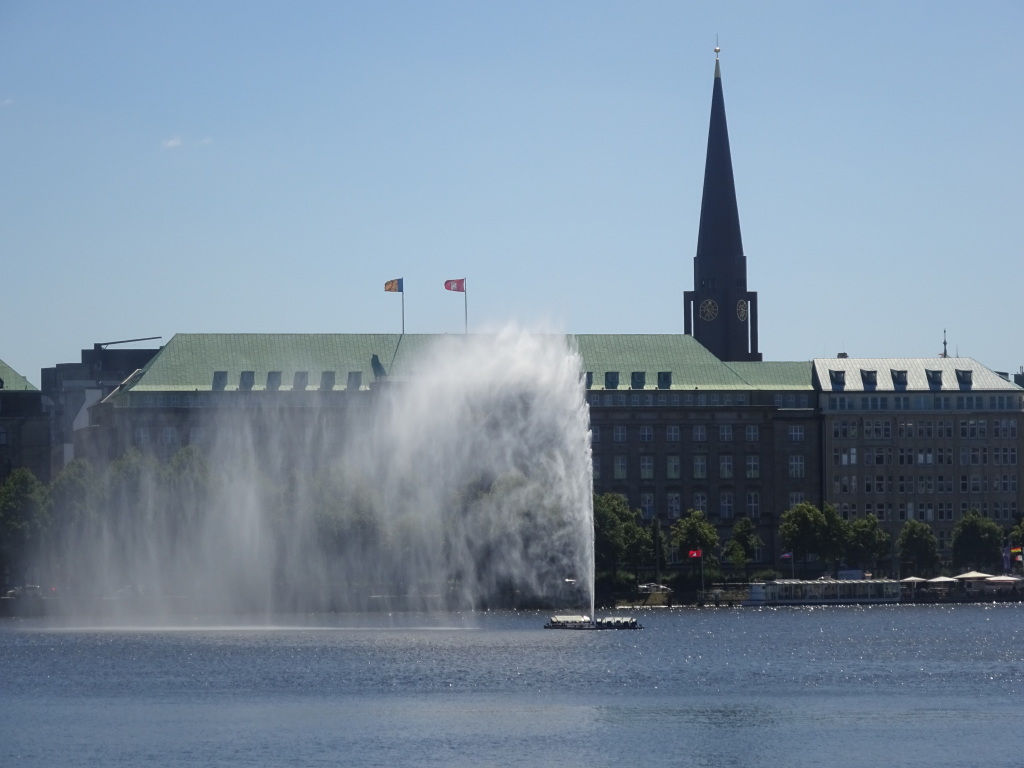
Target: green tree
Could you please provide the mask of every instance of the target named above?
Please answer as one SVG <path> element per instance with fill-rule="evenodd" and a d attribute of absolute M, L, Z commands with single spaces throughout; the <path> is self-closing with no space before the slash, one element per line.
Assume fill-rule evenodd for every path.
<path fill-rule="evenodd" d="M 29 566 L 41 553 L 41 540 L 47 525 L 46 502 L 46 489 L 28 469 L 20 468 L 13 471 L 0 488 L 0 573 L 7 569 L 15 583 L 24 584 L 29 575 Z"/>
<path fill-rule="evenodd" d="M 908 520 L 902 528 L 897 541 L 901 562 L 905 562 L 911 565 L 912 575 L 925 576 L 933 575 L 939 564 L 938 542 L 930 526 L 921 521 L 913 520 Z"/>
<path fill-rule="evenodd" d="M 640 511 L 629 507 L 628 501 L 624 495 L 613 493 L 606 493 L 594 496 L 595 558 L 595 568 L 600 571 L 615 571 L 625 563 L 636 564 L 643 555 L 646 543 L 648 549 L 651 534 L 642 524 Z"/>
<path fill-rule="evenodd" d="M 1024 519 L 1018 519 L 1016 525 L 1009 531 L 1009 539 L 1012 547 L 1020 547 L 1024 546 Z M 1018 553 L 1013 555 L 1011 562 L 1012 563 L 1011 570 L 1016 568 L 1017 558 L 1021 555 Z"/>
<path fill-rule="evenodd" d="M 749 563 L 753 558 L 756 549 L 764 545 L 755 525 L 749 517 L 744 516 L 737 519 L 733 526 L 731 533 L 729 547 L 727 554 L 729 561 L 735 568 L 742 570 L 746 579 Z"/>
<path fill-rule="evenodd" d="M 784 548 L 792 553 L 794 558 L 802 559 L 806 565 L 808 556 L 813 553 L 817 555 L 823 531 L 826 525 L 826 520 L 822 511 L 812 504 L 805 502 L 796 505 L 782 514 L 779 527 L 779 535 Z"/>
<path fill-rule="evenodd" d="M 815 551 L 828 567 L 830 571 L 835 571 L 845 555 L 850 541 L 851 535 L 850 523 L 839 515 L 834 506 L 827 503 L 822 511 L 823 524 L 819 531 L 819 539 Z"/>
<path fill-rule="evenodd" d="M 655 581 L 660 584 L 662 580 L 662 569 L 667 559 L 667 548 L 660 520 L 654 519 L 651 523 L 651 541 L 652 557 L 655 568 Z"/>
<path fill-rule="evenodd" d="M 749 562 L 745 551 L 740 543 L 734 539 L 730 539 L 726 545 L 723 554 L 725 559 L 729 564 L 733 572 L 743 571 L 745 576 L 747 563 Z"/>
<path fill-rule="evenodd" d="M 858 566 L 863 569 L 874 569 L 878 560 L 888 552 L 891 537 L 880 528 L 876 515 L 870 514 L 850 522 L 849 530 L 850 534 L 847 547 L 847 562 Z"/>
<path fill-rule="evenodd" d="M 719 537 L 716 529 L 706 518 L 705 514 L 698 510 L 690 510 L 687 516 L 676 521 L 671 528 L 671 541 L 678 549 L 681 555 L 690 551 L 701 550 L 706 561 L 710 558 L 712 562 L 718 562 L 715 556 L 719 543 Z"/>
<path fill-rule="evenodd" d="M 1001 560 L 1002 546 L 1004 534 L 999 525 L 974 510 L 970 510 L 955 524 L 952 534 L 952 557 L 954 565 L 979 569 L 996 567 Z"/>
<path fill-rule="evenodd" d="M 88 572 L 98 532 L 102 524 L 96 512 L 96 495 L 99 478 L 94 467 L 83 459 L 75 459 L 62 469 L 50 483 L 49 494 L 49 509 L 50 525 L 45 544 L 45 567 L 55 583 L 73 592 L 81 590 L 89 580 Z"/>

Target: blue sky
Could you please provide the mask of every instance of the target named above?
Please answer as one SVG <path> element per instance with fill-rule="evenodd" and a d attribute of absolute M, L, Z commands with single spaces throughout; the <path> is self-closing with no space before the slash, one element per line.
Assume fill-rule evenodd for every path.
<path fill-rule="evenodd" d="M 905 357 L 937 355 L 946 328 L 951 350 L 1002 371 L 1017 371 L 1024 361 L 1018 338 L 1024 163 L 1024 6 L 1018 2 L 512 2 L 39 2 L 4 0 L 0 13 L 0 358 L 38 384 L 40 368 L 72 360 L 95 342 L 188 332 L 399 332 L 402 298 L 382 291 L 385 279 L 404 277 L 407 333 L 462 333 L 463 296 L 443 290 L 444 279 L 467 277 L 470 330 L 484 330 L 509 321 L 574 333 L 682 333 L 682 292 L 691 288 L 717 34 L 750 288 L 759 292 L 761 349 L 768 360 L 802 360 L 848 352 L 852 356 Z"/>

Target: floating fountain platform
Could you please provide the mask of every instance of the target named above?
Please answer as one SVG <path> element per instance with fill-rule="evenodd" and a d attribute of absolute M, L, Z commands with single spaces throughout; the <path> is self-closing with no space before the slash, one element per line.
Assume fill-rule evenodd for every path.
<path fill-rule="evenodd" d="M 634 617 L 602 617 L 592 619 L 585 615 L 556 615 L 550 617 L 544 628 L 549 629 L 576 630 L 638 630 L 644 628 Z"/>

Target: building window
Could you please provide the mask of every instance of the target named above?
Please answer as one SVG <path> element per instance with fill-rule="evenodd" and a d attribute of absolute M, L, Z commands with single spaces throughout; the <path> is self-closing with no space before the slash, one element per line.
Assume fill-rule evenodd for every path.
<path fill-rule="evenodd" d="M 734 496 L 732 491 L 722 491 L 720 494 L 720 498 L 719 513 L 721 518 L 726 519 L 730 519 L 733 517 L 734 503 Z"/>
<path fill-rule="evenodd" d="M 698 491 L 693 493 L 693 509 L 707 514 L 707 496 L 706 492 Z"/>
<path fill-rule="evenodd" d="M 654 456 L 640 456 L 640 478 L 648 480 L 653 479 L 654 475 Z"/>
<path fill-rule="evenodd" d="M 1016 419 L 998 419 L 993 421 L 993 437 L 998 438 L 1013 438 L 1017 437 L 1017 423 Z"/>
<path fill-rule="evenodd" d="M 146 427 L 136 427 L 134 431 L 135 445 L 142 446 L 148 445 L 149 441 L 149 429 Z M 0 428 L 0 445 L 6 444 L 6 431 L 2 428 Z"/>
<path fill-rule="evenodd" d="M 891 439 L 891 421 L 887 419 L 879 420 L 866 420 L 864 422 L 864 437 L 870 439 Z"/>
<path fill-rule="evenodd" d="M 681 515 L 681 494 L 677 492 L 671 492 L 667 494 L 667 511 L 669 519 L 678 519 Z"/>
<path fill-rule="evenodd" d="M 692 433 L 694 443 L 695 442 L 705 442 L 707 439 L 707 435 L 706 426 L 702 425 L 694 425 Z"/>
<path fill-rule="evenodd" d="M 838 466 L 857 465 L 857 449 L 854 447 L 849 448 L 846 447 L 842 448 L 833 448 L 833 465 Z"/>
<path fill-rule="evenodd" d="M 745 458 L 745 476 L 749 479 L 756 479 L 760 477 L 760 464 L 758 455 L 747 455 Z"/>
<path fill-rule="evenodd" d="M 627 460 L 625 456 L 615 456 L 613 466 L 613 477 L 617 480 L 623 480 L 627 478 Z"/>
<path fill-rule="evenodd" d="M 804 503 L 805 499 L 805 494 L 801 491 L 794 491 L 789 493 L 789 509 L 799 504 Z"/>
<path fill-rule="evenodd" d="M 733 457 L 730 455 L 721 455 L 719 458 L 720 469 L 719 474 L 720 478 L 725 479 L 731 479 L 733 476 Z"/>
<path fill-rule="evenodd" d="M 719 440 L 723 442 L 729 442 L 733 440 L 733 426 L 728 424 L 719 425 Z"/>
<path fill-rule="evenodd" d="M 788 461 L 789 477 L 796 479 L 805 477 L 805 461 L 803 455 L 794 455 L 789 457 Z"/>
<path fill-rule="evenodd" d="M 960 437 L 969 439 L 982 438 L 986 438 L 986 420 L 975 420 L 960 420 Z"/>
<path fill-rule="evenodd" d="M 163 428 L 161 436 L 161 443 L 166 446 L 170 446 L 177 445 L 178 441 L 178 434 L 176 428 L 167 426 Z"/>
<path fill-rule="evenodd" d="M 593 444 L 599 443 L 601 438 L 601 430 L 599 425 L 595 425 L 591 427 L 592 439 Z"/>
<path fill-rule="evenodd" d="M 805 437 L 804 426 L 791 425 L 788 429 L 788 440 L 796 442 L 803 441 Z"/>
<path fill-rule="evenodd" d="M 666 426 L 666 442 L 678 442 L 680 439 L 680 427 L 676 425 Z"/>
<path fill-rule="evenodd" d="M 205 435 L 204 428 L 200 426 L 192 426 L 189 431 L 189 444 L 197 444 L 203 442 Z"/>
<path fill-rule="evenodd" d="M 644 519 L 652 519 L 655 515 L 655 510 L 654 493 L 640 493 L 640 506 Z"/>
<path fill-rule="evenodd" d="M 654 431 L 653 426 L 641 426 L 639 430 L 639 438 L 640 442 L 649 443 L 654 441 Z"/>
<path fill-rule="evenodd" d="M 595 480 L 601 480 L 601 464 L 599 456 L 592 456 L 592 478 Z"/>
<path fill-rule="evenodd" d="M 625 426 L 613 426 L 613 441 L 617 443 L 621 443 L 626 442 L 627 432 Z"/>
<path fill-rule="evenodd" d="M 669 479 L 679 479 L 681 476 L 681 463 L 680 456 L 676 455 L 668 455 L 666 458 L 666 477 Z"/>
<path fill-rule="evenodd" d="M 760 492 L 755 490 L 746 492 L 746 515 L 752 519 L 759 519 L 761 514 L 760 507 Z"/>
<path fill-rule="evenodd" d="M 745 428 L 745 440 L 748 442 L 759 442 L 759 425 L 747 425 Z"/>
<path fill-rule="evenodd" d="M 707 455 L 695 455 L 693 458 L 693 479 L 707 479 Z"/>

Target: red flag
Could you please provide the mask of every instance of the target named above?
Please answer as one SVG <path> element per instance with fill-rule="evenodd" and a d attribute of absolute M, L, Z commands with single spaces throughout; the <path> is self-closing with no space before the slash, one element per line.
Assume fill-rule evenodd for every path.
<path fill-rule="evenodd" d="M 445 280 L 444 286 L 446 290 L 460 292 L 465 292 L 465 286 L 466 278 L 461 279 Z"/>
<path fill-rule="evenodd" d="M 696 550 L 689 550 L 689 558 L 702 558 L 702 552 L 701 548 Z"/>

